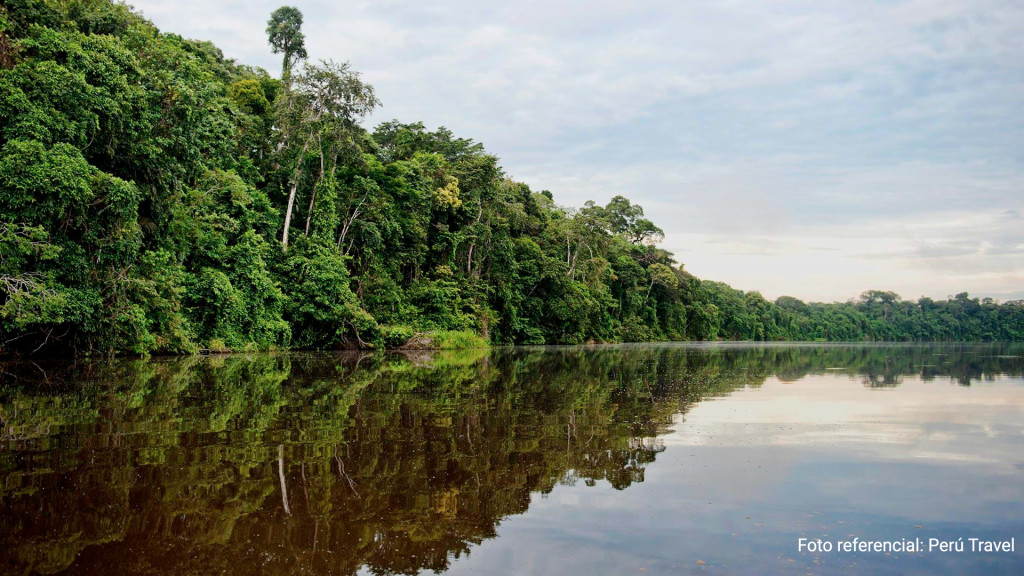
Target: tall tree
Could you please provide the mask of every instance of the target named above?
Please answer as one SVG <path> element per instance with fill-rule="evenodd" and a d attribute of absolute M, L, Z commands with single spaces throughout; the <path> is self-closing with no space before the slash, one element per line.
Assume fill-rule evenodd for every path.
<path fill-rule="evenodd" d="M 290 86 L 291 71 L 295 63 L 306 58 L 305 37 L 301 30 L 303 22 L 303 15 L 298 8 L 290 6 L 282 6 L 272 13 L 267 26 L 268 41 L 274 54 L 283 54 L 282 77 L 286 84 Z"/>

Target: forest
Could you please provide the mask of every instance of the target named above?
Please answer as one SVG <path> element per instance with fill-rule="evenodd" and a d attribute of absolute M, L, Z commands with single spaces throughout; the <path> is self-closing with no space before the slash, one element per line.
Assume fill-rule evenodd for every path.
<path fill-rule="evenodd" d="M 845 303 L 807 303 L 788 296 L 775 300 L 691 275 L 660 243 L 664 231 L 624 195 L 578 207 L 561 206 L 549 190 L 535 190 L 511 178 L 480 142 L 415 122 L 387 121 L 369 131 L 362 122 L 382 104 L 373 90 L 349 64 L 309 57 L 302 32 L 303 14 L 286 6 L 269 15 L 266 40 L 281 60 L 280 74 L 228 60 L 215 45 L 162 32 L 126 5 L 105 0 L 6 0 L 0 7 L 0 355 L 190 354 L 199 351 L 421 347 L 452 348 L 515 344 L 566 344 L 684 340 L 920 341 L 1024 341 L 1024 302 L 971 298 L 966 292 L 943 300 L 904 300 L 890 291 L 870 291 Z"/>

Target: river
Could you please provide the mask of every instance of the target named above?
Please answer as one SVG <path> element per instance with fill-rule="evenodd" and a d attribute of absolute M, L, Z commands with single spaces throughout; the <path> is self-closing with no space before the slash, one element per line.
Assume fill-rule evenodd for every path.
<path fill-rule="evenodd" d="M 104 361 L 0 362 L 0 567 L 8 574 L 818 574 L 1024 574 L 1024 347 L 1017 345 L 652 344 L 619 346 L 522 348 L 405 354 L 295 353 Z M 1011 541 L 1014 551 L 972 551 L 972 543 Z"/>

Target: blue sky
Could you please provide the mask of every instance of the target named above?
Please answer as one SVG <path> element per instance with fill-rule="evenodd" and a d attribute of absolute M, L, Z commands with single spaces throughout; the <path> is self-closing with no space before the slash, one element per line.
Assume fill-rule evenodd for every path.
<path fill-rule="evenodd" d="M 665 246 L 694 274 L 774 297 L 788 294 L 808 300 L 845 300 L 867 289 L 893 289 L 906 298 L 943 297 L 963 291 L 1004 300 L 1024 298 L 1024 3 L 994 0 L 851 2 L 847 1 L 651 1 L 377 2 L 292 1 L 304 13 L 309 57 L 349 61 L 375 86 L 384 104 L 367 125 L 392 118 L 450 127 L 456 134 L 483 142 L 514 178 L 553 192 L 558 203 L 572 207 L 622 194 L 639 203 L 666 232 Z M 265 22 L 280 1 L 144 1 L 132 3 L 163 30 L 215 42 L 231 58 L 278 73 L 280 62 L 265 43 Z"/>

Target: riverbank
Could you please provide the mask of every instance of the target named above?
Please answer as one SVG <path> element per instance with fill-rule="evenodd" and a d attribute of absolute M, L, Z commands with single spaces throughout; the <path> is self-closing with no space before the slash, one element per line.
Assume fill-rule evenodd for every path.
<path fill-rule="evenodd" d="M 350 350 L 391 350 L 396 351 L 486 349 L 491 347 L 490 341 L 471 331 L 442 330 L 417 332 L 403 326 L 385 328 L 381 330 L 382 336 L 379 340 L 384 345 L 350 340 L 337 349 Z M 255 346 L 238 348 L 228 346 L 221 340 L 214 339 L 208 347 L 198 349 L 198 354 L 226 354 L 254 352 L 264 350 Z M 267 351 L 299 351 L 302 349 L 278 348 L 274 347 Z"/>

